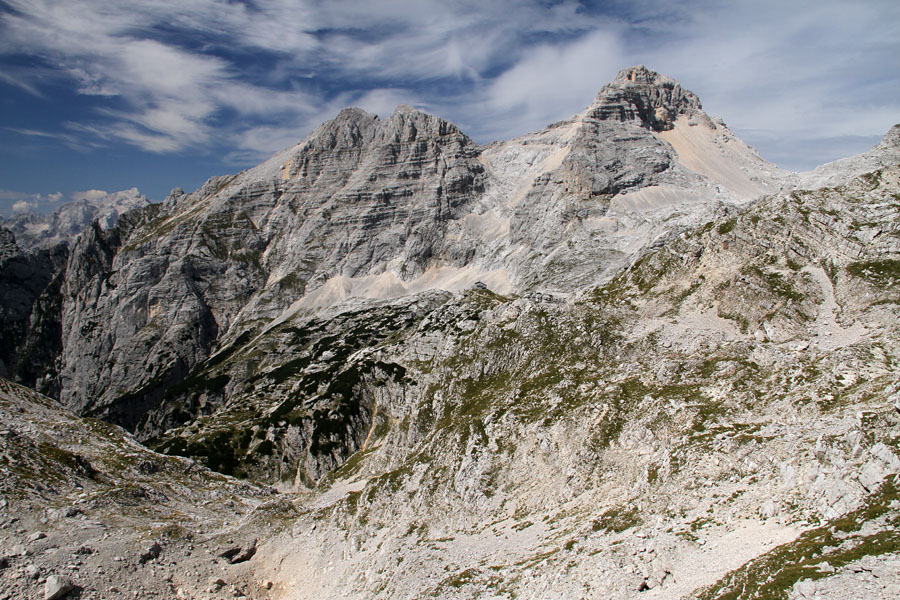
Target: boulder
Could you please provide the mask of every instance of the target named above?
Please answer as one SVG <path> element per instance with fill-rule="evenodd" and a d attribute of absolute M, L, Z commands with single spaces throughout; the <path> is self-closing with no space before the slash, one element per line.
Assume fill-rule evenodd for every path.
<path fill-rule="evenodd" d="M 52 575 L 45 581 L 44 592 L 44 600 L 56 600 L 65 596 L 76 589 L 73 582 L 69 577 L 61 575 Z"/>

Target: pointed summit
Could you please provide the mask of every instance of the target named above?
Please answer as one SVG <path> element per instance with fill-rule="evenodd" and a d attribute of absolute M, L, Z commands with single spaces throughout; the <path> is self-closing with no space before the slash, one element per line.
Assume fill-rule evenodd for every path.
<path fill-rule="evenodd" d="M 308 139 L 318 150 L 331 150 L 337 148 L 350 148 L 363 146 L 369 143 L 374 135 L 378 120 L 377 116 L 355 107 L 342 109 L 335 118 L 325 123 L 312 133 Z"/>
<path fill-rule="evenodd" d="M 422 111 L 410 105 L 402 104 L 396 107 L 390 118 L 386 120 L 380 134 L 382 140 L 386 143 L 430 139 L 447 136 L 455 136 L 469 144 L 473 143 L 468 137 L 463 134 L 455 124 L 442 118 Z"/>
<path fill-rule="evenodd" d="M 613 81 L 602 88 L 590 108 L 587 116 L 600 120 L 632 121 L 645 128 L 655 131 L 665 131 L 671 129 L 675 120 L 679 114 L 689 115 L 693 112 L 701 109 L 700 99 L 691 91 L 683 89 L 679 83 L 671 78 L 648 69 L 642 65 L 621 70 Z"/>

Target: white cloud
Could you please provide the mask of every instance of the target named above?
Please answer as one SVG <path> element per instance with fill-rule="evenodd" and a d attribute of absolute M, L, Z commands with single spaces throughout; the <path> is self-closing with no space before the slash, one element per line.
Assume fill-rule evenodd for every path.
<path fill-rule="evenodd" d="M 26 81 L 27 75 L 24 77 L 16 77 L 11 74 L 0 71 L 0 81 L 15 87 L 17 87 L 36 97 L 42 97 L 43 95 L 36 86 Z"/>
<path fill-rule="evenodd" d="M 495 116 L 490 128 L 498 138 L 512 130 L 521 133 L 541 127 L 583 110 L 602 86 L 613 78 L 622 65 L 624 58 L 621 53 L 622 41 L 619 33 L 611 29 L 604 29 L 565 44 L 538 46 L 524 56 L 518 64 L 493 80 L 487 88 L 484 101 L 479 107 Z"/>
<path fill-rule="evenodd" d="M 16 191 L 0 189 L 0 215 L 20 214 L 24 214 L 32 212 L 47 212 L 53 209 L 60 204 L 63 199 L 63 194 L 59 192 L 50 193 L 45 195 L 41 194 L 28 194 Z"/>
<path fill-rule="evenodd" d="M 13 213 L 20 214 L 30 212 L 37 208 L 38 204 L 34 201 L 30 202 L 25 200 L 21 200 L 13 203 L 12 208 Z"/>

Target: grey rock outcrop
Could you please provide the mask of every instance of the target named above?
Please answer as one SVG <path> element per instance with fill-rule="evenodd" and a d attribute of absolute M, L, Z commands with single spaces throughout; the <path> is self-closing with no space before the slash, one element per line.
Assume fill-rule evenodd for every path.
<path fill-rule="evenodd" d="M 204 409 L 172 390 L 204 369 L 211 357 L 240 340 L 250 339 L 282 322 L 321 311 L 350 298 L 388 299 L 434 289 L 458 292 L 478 282 L 501 294 L 542 290 L 566 294 L 603 282 L 650 247 L 746 203 L 759 192 L 779 187 L 781 175 L 705 115 L 696 96 L 666 77 L 637 66 L 620 73 L 582 114 L 516 140 L 479 147 L 449 122 L 403 105 L 384 121 L 359 109 L 346 109 L 302 142 L 254 168 L 231 177 L 213 177 L 191 195 L 175 189 L 164 203 L 122 215 L 112 227 L 91 226 L 74 242 L 60 288 L 61 347 L 56 378 L 45 385 L 72 409 L 124 425 L 146 439 L 161 434 L 182 411 L 192 417 L 237 398 L 236 383 L 220 386 L 204 399 Z M 724 147 L 739 164 L 739 176 L 697 159 L 697 153 L 721 156 Z"/>
<path fill-rule="evenodd" d="M 883 137 L 880 143 L 869 151 L 855 156 L 840 159 L 820 166 L 810 171 L 797 174 L 793 186 L 813 189 L 824 187 L 833 187 L 841 184 L 854 177 L 873 172 L 900 164 L 900 124 L 895 124 Z"/>
<path fill-rule="evenodd" d="M 620 71 L 614 81 L 603 88 L 598 94 L 588 113 L 591 117 L 601 120 L 609 120 L 635 123 L 650 130 L 659 131 L 672 129 L 679 115 L 691 116 L 702 108 L 699 98 L 693 93 L 682 88 L 678 82 L 666 76 L 649 70 L 642 65 Z"/>
<path fill-rule="evenodd" d="M 0 495 L 5 503 L 0 512 L 0 547 L 5 549 L 6 568 L 0 567 L 0 597 L 8 598 L 79 597 L 176 597 L 176 587 L 196 584 L 222 572 L 215 562 L 217 550 L 228 542 L 229 531 L 234 524 L 255 522 L 268 536 L 278 530 L 276 523 L 292 516 L 293 509 L 270 490 L 213 472 L 191 460 L 160 455 L 147 449 L 119 427 L 76 416 L 51 399 L 15 383 L 0 378 Z M 235 565 L 228 573 L 230 581 L 241 581 L 241 565 Z"/>

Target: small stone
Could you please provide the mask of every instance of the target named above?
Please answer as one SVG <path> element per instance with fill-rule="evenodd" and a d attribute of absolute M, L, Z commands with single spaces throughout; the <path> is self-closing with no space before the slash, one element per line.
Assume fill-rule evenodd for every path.
<path fill-rule="evenodd" d="M 149 561 L 158 558 L 161 552 L 162 548 L 158 542 L 154 541 L 150 547 L 144 552 L 140 555 L 139 562 L 140 564 L 144 564 Z"/>
<path fill-rule="evenodd" d="M 68 576 L 52 575 L 45 581 L 44 592 L 44 600 L 56 600 L 63 597 L 76 588 L 73 582 Z"/>
<path fill-rule="evenodd" d="M 255 555 L 257 549 L 256 547 L 257 541 L 255 538 L 248 547 L 244 548 L 237 546 L 232 547 L 219 554 L 219 556 L 228 560 L 231 564 L 235 564 L 247 561 Z"/>
<path fill-rule="evenodd" d="M 816 593 L 816 585 L 815 581 L 806 579 L 799 582 L 794 585 L 794 590 L 803 598 L 813 598 Z"/>
<path fill-rule="evenodd" d="M 39 577 L 41 572 L 40 568 L 33 564 L 25 565 L 24 573 L 28 579 L 36 579 Z"/>
<path fill-rule="evenodd" d="M 834 566 L 827 562 L 822 562 L 814 566 L 821 572 L 828 573 L 834 573 L 836 570 Z"/>
<path fill-rule="evenodd" d="M 208 582 L 208 586 L 214 593 L 226 585 L 226 582 L 221 578 L 210 578 Z"/>

